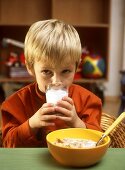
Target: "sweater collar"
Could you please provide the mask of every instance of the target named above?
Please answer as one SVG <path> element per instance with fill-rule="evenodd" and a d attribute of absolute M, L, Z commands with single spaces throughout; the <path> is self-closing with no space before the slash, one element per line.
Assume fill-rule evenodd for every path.
<path fill-rule="evenodd" d="M 40 91 L 38 87 L 38 86 L 37 82 L 35 85 L 35 89 L 36 93 L 37 94 L 39 98 L 43 99 L 47 98 L 46 97 L 45 93 Z"/>

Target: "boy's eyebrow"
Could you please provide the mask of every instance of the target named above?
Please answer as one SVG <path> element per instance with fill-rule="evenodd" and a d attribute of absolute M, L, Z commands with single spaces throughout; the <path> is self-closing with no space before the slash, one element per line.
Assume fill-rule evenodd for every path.
<path fill-rule="evenodd" d="M 51 68 L 45 67 L 47 68 L 41 68 L 41 70 L 54 70 Z"/>
<path fill-rule="evenodd" d="M 70 68 L 74 66 L 74 64 L 70 63 L 65 63 L 63 64 L 59 65 L 61 66 L 54 64 L 56 65 L 41 65 L 41 69 L 55 69 L 57 66 L 57 68 L 60 67 L 63 69 L 68 68 Z"/>
<path fill-rule="evenodd" d="M 54 67 L 51 66 L 41 66 L 41 69 L 50 69 Z"/>

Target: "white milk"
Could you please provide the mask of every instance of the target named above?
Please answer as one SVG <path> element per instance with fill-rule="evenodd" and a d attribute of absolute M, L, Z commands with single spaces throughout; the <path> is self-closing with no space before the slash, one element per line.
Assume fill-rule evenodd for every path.
<path fill-rule="evenodd" d="M 57 102 L 57 101 L 61 100 L 64 96 L 68 96 L 68 93 L 66 89 L 48 89 L 46 93 L 46 97 L 47 103 L 51 103 L 56 104 Z"/>

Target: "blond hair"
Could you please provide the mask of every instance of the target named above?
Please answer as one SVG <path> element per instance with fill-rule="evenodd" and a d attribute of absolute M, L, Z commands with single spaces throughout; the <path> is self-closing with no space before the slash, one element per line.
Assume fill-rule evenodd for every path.
<path fill-rule="evenodd" d="M 29 69 L 33 69 L 33 65 L 35 61 L 51 62 L 49 63 L 53 64 L 57 64 L 65 62 L 63 61 L 69 62 L 73 62 L 77 64 L 78 64 L 81 56 L 81 44 L 79 36 L 75 28 L 71 25 L 65 23 L 56 19 L 52 19 L 48 20 L 45 20 L 36 22 L 30 26 L 29 30 L 25 38 L 25 46 L 24 51 L 26 63 Z"/>

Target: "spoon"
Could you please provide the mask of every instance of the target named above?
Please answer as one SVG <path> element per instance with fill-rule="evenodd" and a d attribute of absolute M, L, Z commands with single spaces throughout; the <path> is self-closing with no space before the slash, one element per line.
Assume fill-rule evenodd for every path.
<path fill-rule="evenodd" d="M 121 113 L 120 115 L 113 123 L 102 135 L 100 139 L 97 141 L 96 146 L 98 146 L 109 133 L 125 118 L 125 112 Z"/>

